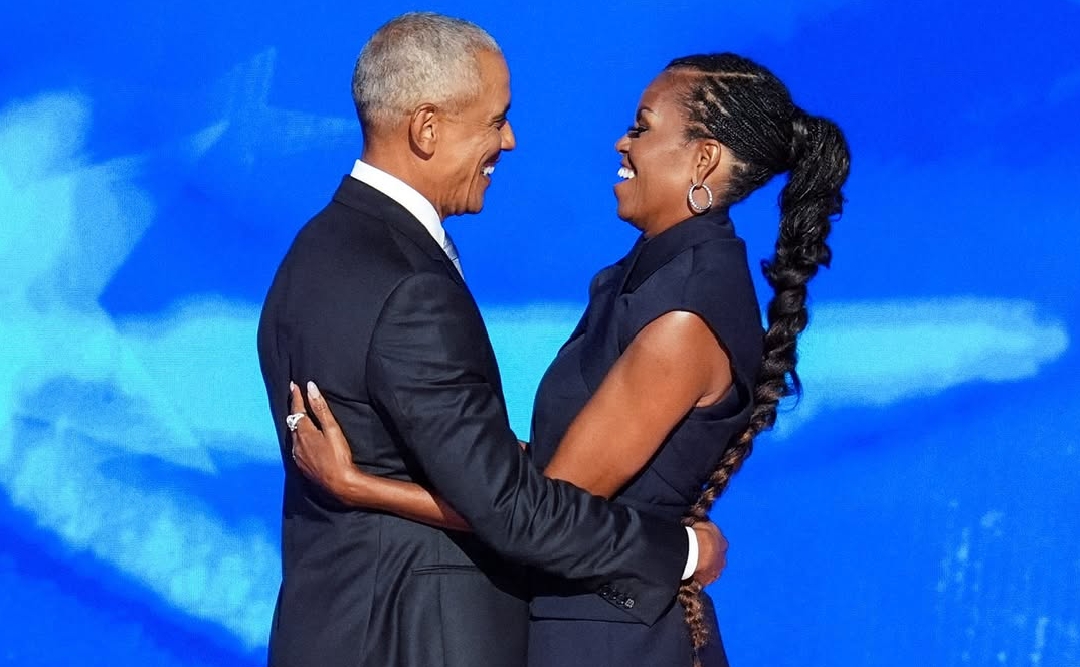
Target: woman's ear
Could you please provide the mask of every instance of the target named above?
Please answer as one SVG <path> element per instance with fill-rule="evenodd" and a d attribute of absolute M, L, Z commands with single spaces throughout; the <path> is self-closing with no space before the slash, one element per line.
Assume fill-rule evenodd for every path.
<path fill-rule="evenodd" d="M 707 179 L 716 171 L 722 160 L 726 151 L 720 143 L 712 138 L 699 141 L 696 151 L 693 178 L 693 183 L 702 183 Z"/>

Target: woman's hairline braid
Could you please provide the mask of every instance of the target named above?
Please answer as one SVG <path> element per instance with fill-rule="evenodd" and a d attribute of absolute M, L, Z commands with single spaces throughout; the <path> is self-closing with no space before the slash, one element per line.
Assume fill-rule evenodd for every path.
<path fill-rule="evenodd" d="M 663 72 L 680 77 L 676 89 L 687 115 L 684 137 L 687 142 L 699 139 L 718 139 L 706 126 L 706 113 L 702 110 L 712 99 L 722 115 L 729 116 L 730 112 L 722 105 L 721 96 L 726 90 L 726 80 L 742 81 L 763 79 L 762 74 L 746 72 L 706 72 L 687 64 L 672 64 Z M 776 174 L 759 167 L 755 173 L 751 173 L 751 162 L 722 140 L 725 149 L 732 154 L 732 169 L 723 192 L 718 193 L 716 207 L 727 208 L 742 201 L 769 181 Z M 707 80 L 707 89 L 694 91 L 693 81 Z"/>

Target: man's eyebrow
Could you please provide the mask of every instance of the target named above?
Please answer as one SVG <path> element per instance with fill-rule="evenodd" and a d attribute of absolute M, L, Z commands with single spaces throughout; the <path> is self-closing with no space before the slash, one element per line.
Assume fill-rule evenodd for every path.
<path fill-rule="evenodd" d="M 512 105 L 508 103 L 504 110 L 499 114 L 495 116 L 495 119 L 499 119 L 506 118 L 509 113 Z"/>

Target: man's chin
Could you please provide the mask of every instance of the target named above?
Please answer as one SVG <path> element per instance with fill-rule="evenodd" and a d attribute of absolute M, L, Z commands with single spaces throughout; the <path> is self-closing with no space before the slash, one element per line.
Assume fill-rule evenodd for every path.
<path fill-rule="evenodd" d="M 450 210 L 446 217 L 450 217 L 480 213 L 484 205 L 484 201 L 482 198 L 478 201 L 470 201 L 457 206 Z"/>
<path fill-rule="evenodd" d="M 478 196 L 470 198 L 470 200 L 466 208 L 466 213 L 473 214 L 480 213 L 485 205 L 485 198 L 482 193 Z"/>

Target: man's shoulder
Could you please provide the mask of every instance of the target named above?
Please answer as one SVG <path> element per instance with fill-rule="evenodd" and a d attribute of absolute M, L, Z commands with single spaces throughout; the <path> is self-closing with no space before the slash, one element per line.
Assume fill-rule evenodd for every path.
<path fill-rule="evenodd" d="M 333 201 L 313 216 L 299 231 L 286 260 L 303 264 L 314 263 L 329 265 L 346 274 L 404 275 L 415 271 L 422 262 L 413 248 L 404 243 L 394 221 L 376 211 L 359 210 Z"/>

